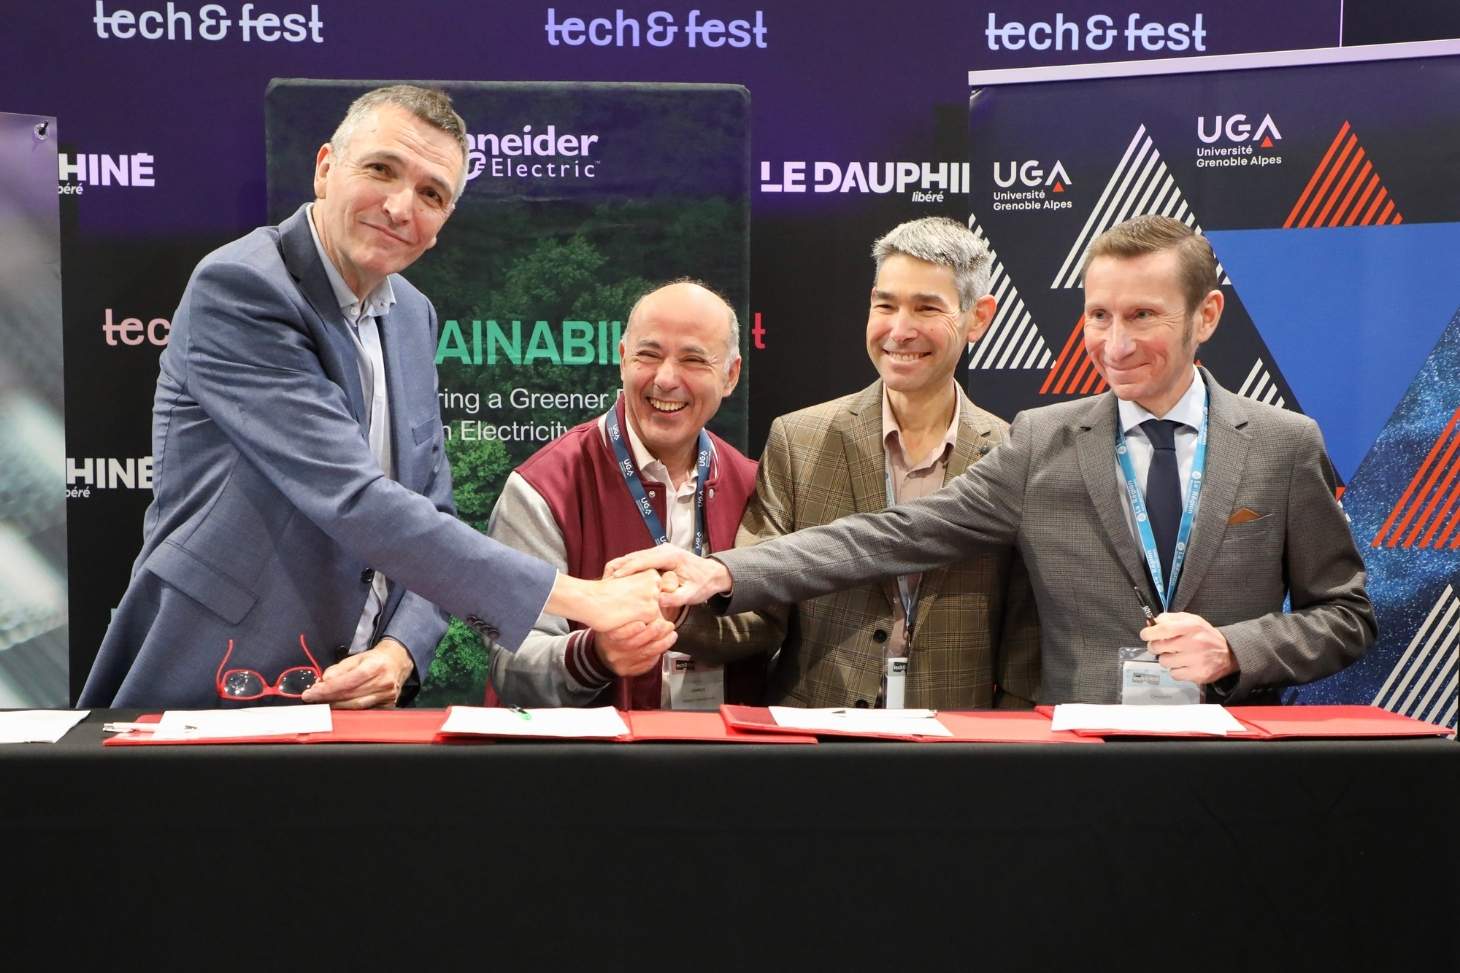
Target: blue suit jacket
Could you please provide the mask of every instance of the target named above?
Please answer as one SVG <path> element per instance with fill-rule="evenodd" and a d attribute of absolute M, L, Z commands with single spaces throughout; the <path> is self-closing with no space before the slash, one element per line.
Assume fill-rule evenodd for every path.
<path fill-rule="evenodd" d="M 331 664 L 351 641 L 369 589 L 368 569 L 381 570 L 393 583 L 375 637 L 392 636 L 406 645 L 424 677 L 451 612 L 512 650 L 532 628 L 556 577 L 551 567 L 488 539 L 455 518 L 435 382 L 436 315 L 429 301 L 399 275 L 390 279 L 398 301 L 380 325 L 389 392 L 396 480 L 385 477 L 368 448 L 357 354 L 301 209 L 278 227 L 263 227 L 205 257 L 194 271 L 173 319 L 169 345 L 162 355 L 153 413 L 154 499 L 145 516 L 143 547 L 80 698 L 80 706 L 208 707 L 218 705 L 214 677 L 230 637 L 236 644 L 229 666 L 255 669 L 271 682 L 283 668 L 307 664 L 298 640 L 304 634 L 322 667 Z"/>

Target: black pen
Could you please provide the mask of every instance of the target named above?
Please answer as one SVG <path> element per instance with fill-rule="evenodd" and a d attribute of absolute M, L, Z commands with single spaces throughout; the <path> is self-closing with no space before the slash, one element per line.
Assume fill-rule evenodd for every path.
<path fill-rule="evenodd" d="M 1135 593 L 1145 619 L 1145 626 L 1148 627 L 1156 624 L 1156 616 L 1151 606 L 1138 585 L 1131 585 Z"/>

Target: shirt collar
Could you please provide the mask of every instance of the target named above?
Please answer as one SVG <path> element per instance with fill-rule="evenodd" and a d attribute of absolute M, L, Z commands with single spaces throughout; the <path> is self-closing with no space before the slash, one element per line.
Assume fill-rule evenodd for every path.
<path fill-rule="evenodd" d="M 901 440 L 901 430 L 891 406 L 885 383 L 882 390 L 882 423 L 884 447 L 889 450 L 896 449 L 902 456 L 903 464 L 909 466 L 913 460 L 902 453 Z M 957 441 L 962 398 L 954 381 L 954 396 L 955 406 L 950 423 L 943 441 L 943 449 L 933 451 L 927 462 L 916 469 L 924 469 L 943 459 L 956 447 Z"/>
<path fill-rule="evenodd" d="M 666 466 L 650 453 L 639 438 L 625 409 L 625 431 L 634 461 L 643 476 L 665 485 L 672 485 L 671 477 Z M 693 485 L 697 482 L 698 466 L 693 465 L 685 486 Z M 713 483 L 713 477 L 706 482 Z"/>
<path fill-rule="evenodd" d="M 324 249 L 313 220 L 312 203 L 308 205 L 309 215 L 308 223 L 315 248 L 324 266 L 335 297 L 348 322 L 356 325 L 362 316 L 370 315 L 382 320 L 396 301 L 390 281 L 388 276 L 368 294 L 363 303 L 350 289 Z"/>
<path fill-rule="evenodd" d="M 1194 379 L 1184 394 L 1165 416 L 1157 417 L 1134 401 L 1120 400 L 1118 404 L 1119 415 L 1123 431 L 1128 434 L 1146 420 L 1157 418 L 1170 419 L 1194 429 L 1200 428 L 1206 401 L 1206 388 L 1199 369 L 1193 367 Z"/>

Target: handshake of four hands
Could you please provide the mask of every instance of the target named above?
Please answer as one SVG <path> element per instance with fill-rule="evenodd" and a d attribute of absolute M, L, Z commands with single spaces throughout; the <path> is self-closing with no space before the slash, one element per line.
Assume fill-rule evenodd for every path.
<path fill-rule="evenodd" d="M 733 579 L 723 563 L 665 544 L 608 561 L 602 580 L 592 581 L 559 574 L 544 608 L 545 612 L 581 622 L 595 631 L 594 645 L 606 665 L 618 676 L 633 676 L 649 671 L 677 639 L 676 623 L 684 609 L 730 591 Z M 369 651 L 352 655 L 326 670 L 321 679 L 301 696 L 304 702 L 326 702 L 337 708 L 362 708 L 394 704 L 415 663 L 403 644 L 386 637 Z M 1162 613 L 1140 633 L 1147 645 L 1176 678 L 1208 684 L 1237 671 L 1237 664 L 1223 635 L 1202 617 L 1186 613 Z"/>

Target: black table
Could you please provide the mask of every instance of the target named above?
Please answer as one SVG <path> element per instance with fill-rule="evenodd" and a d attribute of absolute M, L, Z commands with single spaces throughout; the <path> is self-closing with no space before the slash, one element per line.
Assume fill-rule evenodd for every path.
<path fill-rule="evenodd" d="M 1459 967 L 1456 817 L 1460 802 L 1460 747 L 1449 741 L 1123 742 L 1091 747 L 827 742 L 816 747 L 519 743 L 453 746 L 269 746 L 100 748 L 100 722 L 133 713 L 96 713 L 58 745 L 0 746 L 0 830 L 4 843 L 0 968 L 16 957 L 52 958 L 59 968 L 355 968 L 855 969 L 954 964 L 959 969 L 1455 970 Z"/>

